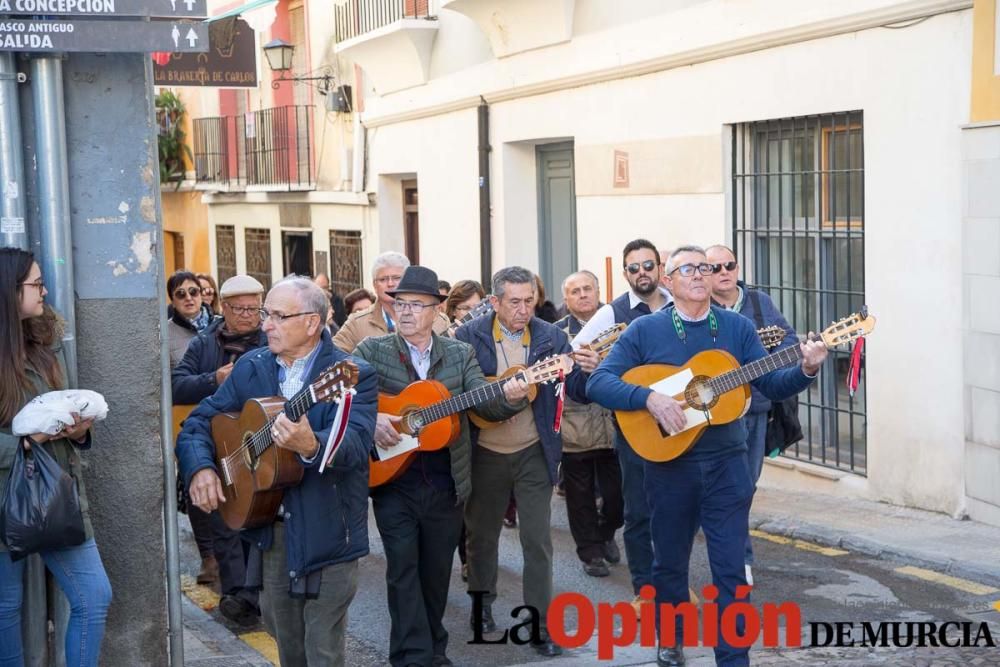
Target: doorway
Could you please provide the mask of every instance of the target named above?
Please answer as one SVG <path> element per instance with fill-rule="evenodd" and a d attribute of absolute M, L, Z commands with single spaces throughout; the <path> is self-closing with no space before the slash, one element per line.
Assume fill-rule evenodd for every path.
<path fill-rule="evenodd" d="M 283 263 L 284 275 L 294 274 L 309 277 L 313 277 L 312 264 L 312 231 L 298 231 L 292 232 L 282 231 Z"/>
<path fill-rule="evenodd" d="M 539 253 L 538 272 L 544 283 L 548 298 L 555 303 L 559 301 L 559 292 L 562 280 L 577 269 L 577 245 L 573 141 L 536 146 L 536 159 L 538 178 L 538 233 Z"/>

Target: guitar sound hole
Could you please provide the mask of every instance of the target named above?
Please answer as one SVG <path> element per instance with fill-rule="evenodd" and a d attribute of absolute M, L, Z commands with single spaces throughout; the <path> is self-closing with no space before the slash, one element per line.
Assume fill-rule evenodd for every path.
<path fill-rule="evenodd" d="M 243 461 L 247 468 L 252 472 L 255 470 L 258 464 L 258 458 L 254 456 L 250 439 L 253 434 L 244 434 L 241 449 Z"/>
<path fill-rule="evenodd" d="M 701 411 L 709 410 L 717 404 L 718 398 L 709 383 L 710 379 L 708 376 L 695 376 L 689 383 L 686 388 L 684 394 L 687 405 L 692 408 Z"/>
<path fill-rule="evenodd" d="M 414 434 L 418 433 L 423 426 L 423 421 L 420 416 L 416 413 L 412 413 L 407 416 L 407 425 L 410 433 Z"/>

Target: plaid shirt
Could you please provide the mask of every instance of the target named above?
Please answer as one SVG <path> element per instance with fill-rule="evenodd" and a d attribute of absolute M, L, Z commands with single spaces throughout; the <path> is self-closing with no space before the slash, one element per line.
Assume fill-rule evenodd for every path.
<path fill-rule="evenodd" d="M 320 347 L 319 342 L 305 357 L 297 359 L 289 366 L 276 354 L 275 358 L 279 366 L 279 389 L 284 398 L 290 399 L 301 390 Z"/>

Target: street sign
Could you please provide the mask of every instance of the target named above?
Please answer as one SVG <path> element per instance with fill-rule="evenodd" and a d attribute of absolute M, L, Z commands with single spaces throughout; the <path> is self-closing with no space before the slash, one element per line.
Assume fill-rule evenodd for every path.
<path fill-rule="evenodd" d="M 83 20 L 61 21 L 48 21 L 1 19 L 0 24 L 0 51 L 59 52 L 205 52 L 209 50 L 208 25 L 204 23 L 194 23 L 131 21 L 91 21 Z"/>
<path fill-rule="evenodd" d="M 207 18 L 207 0 L 0 0 L 0 14 L 19 15 L 45 15 L 95 17 L 150 17 L 173 18 Z"/>

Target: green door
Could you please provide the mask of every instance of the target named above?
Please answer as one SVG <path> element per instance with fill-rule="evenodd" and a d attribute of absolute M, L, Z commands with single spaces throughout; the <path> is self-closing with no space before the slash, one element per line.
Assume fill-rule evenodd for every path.
<path fill-rule="evenodd" d="M 561 284 L 564 278 L 577 270 L 576 218 L 573 149 L 573 142 L 542 145 L 536 148 L 536 160 L 538 172 L 538 196 L 539 252 L 538 271 L 545 285 L 547 298 L 557 305 L 562 301 Z"/>

